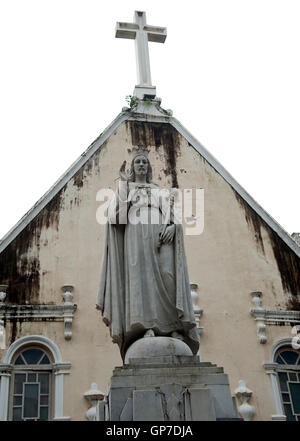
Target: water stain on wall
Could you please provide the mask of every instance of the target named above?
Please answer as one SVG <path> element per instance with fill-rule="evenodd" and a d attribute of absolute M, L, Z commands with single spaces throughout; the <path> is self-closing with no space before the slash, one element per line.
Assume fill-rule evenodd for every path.
<path fill-rule="evenodd" d="M 6 303 L 11 304 L 39 304 L 40 278 L 40 266 L 39 253 L 41 245 L 40 240 L 42 229 L 47 229 L 51 228 L 57 231 L 59 230 L 59 223 L 60 213 L 64 208 L 64 194 L 68 184 L 66 184 L 39 213 L 18 235 L 7 247 L 0 255 L 0 284 L 8 284 Z M 95 173 L 99 174 L 100 170 L 99 158 L 100 156 L 100 148 L 94 154 L 81 168 L 74 176 L 72 184 L 80 190 L 82 187 L 86 178 L 91 175 L 95 168 Z M 77 194 L 70 202 L 70 207 L 80 204 L 80 199 Z M 102 147 L 106 144 L 105 142 Z"/>
<path fill-rule="evenodd" d="M 58 231 L 59 217 L 64 189 L 62 189 L 44 208 L 19 234 L 7 247 L 0 255 L 0 282 L 8 285 L 6 303 L 13 304 L 39 304 L 40 277 L 40 264 L 39 257 L 41 232 L 43 228 L 52 228 Z"/>
<path fill-rule="evenodd" d="M 170 176 L 172 187 L 178 188 L 178 183 L 176 167 L 176 162 L 177 158 L 180 154 L 180 141 L 179 134 L 175 128 L 169 124 L 165 123 L 142 122 L 138 121 L 125 121 L 126 127 L 130 132 L 131 136 L 132 145 L 145 147 L 155 146 L 157 149 L 162 146 L 164 150 L 165 164 L 163 171 L 166 176 Z"/>
<path fill-rule="evenodd" d="M 263 254 L 265 253 L 263 240 L 262 238 L 261 229 L 262 225 L 266 225 L 265 224 L 262 220 L 240 195 L 236 192 L 234 191 L 236 199 L 237 199 L 240 205 L 243 209 L 245 213 L 245 215 L 246 221 L 251 230 L 253 231 L 257 245 L 260 250 Z"/>
<path fill-rule="evenodd" d="M 283 290 L 288 294 L 295 296 L 291 299 L 288 299 L 286 305 L 288 309 L 297 309 L 299 303 L 297 297 L 300 293 L 300 259 L 293 251 L 278 235 L 248 204 L 240 195 L 235 192 L 235 195 L 240 205 L 244 210 L 245 214 L 245 218 L 249 227 L 254 233 L 255 240 L 263 253 L 264 253 L 264 245 L 261 232 L 262 228 L 267 231 L 281 279 Z"/>

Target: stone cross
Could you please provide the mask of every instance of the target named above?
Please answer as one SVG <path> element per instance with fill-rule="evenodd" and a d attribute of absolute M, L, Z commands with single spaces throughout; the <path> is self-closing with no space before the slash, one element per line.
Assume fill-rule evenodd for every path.
<path fill-rule="evenodd" d="M 167 35 L 166 28 L 162 27 L 152 26 L 147 25 L 146 20 L 146 13 L 141 11 L 135 11 L 134 16 L 134 23 L 117 22 L 116 29 L 116 38 L 134 39 L 135 41 L 137 76 L 138 83 L 134 91 L 134 95 L 142 99 L 145 97 L 151 98 L 155 98 L 156 92 L 156 88 L 151 84 L 150 61 L 149 56 L 148 41 L 164 43 Z"/>

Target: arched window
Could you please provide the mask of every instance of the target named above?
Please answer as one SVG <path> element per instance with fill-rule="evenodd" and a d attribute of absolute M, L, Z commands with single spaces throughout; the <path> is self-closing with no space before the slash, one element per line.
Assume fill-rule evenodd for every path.
<path fill-rule="evenodd" d="M 67 362 L 63 362 L 61 354 L 57 345 L 46 336 L 38 335 L 31 335 L 22 337 L 17 340 L 8 348 L 0 366 L 0 421 L 13 420 L 68 420 L 71 418 L 64 415 L 64 376 L 70 373 L 71 364 Z"/>
<path fill-rule="evenodd" d="M 275 354 L 274 361 L 278 364 L 276 370 L 278 378 L 280 390 L 281 400 L 284 412 L 288 421 L 300 421 L 300 351 L 291 348 L 291 346 L 285 346 L 280 348 L 279 348 Z"/>
<path fill-rule="evenodd" d="M 13 367 L 11 383 L 10 400 L 9 419 L 14 421 L 39 420 L 48 420 L 52 419 L 52 401 L 53 396 L 52 383 L 53 360 L 50 354 L 41 347 L 35 346 L 30 346 L 21 350 L 15 354 L 12 361 Z"/>

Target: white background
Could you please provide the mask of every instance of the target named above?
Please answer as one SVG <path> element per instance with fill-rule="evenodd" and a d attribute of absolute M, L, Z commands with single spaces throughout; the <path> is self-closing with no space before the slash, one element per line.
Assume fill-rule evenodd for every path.
<path fill-rule="evenodd" d="M 52 185 L 118 114 L 126 104 L 125 95 L 132 94 L 136 81 L 134 41 L 114 38 L 115 21 L 132 21 L 134 10 L 146 10 L 148 24 L 167 27 L 168 36 L 165 44 L 149 43 L 150 50 L 152 81 L 162 99 L 162 107 L 173 110 L 175 116 L 221 163 L 258 203 L 289 233 L 300 230 L 299 178 L 300 114 L 300 0 L 158 0 L 145 1 L 137 0 L 0 0 L 0 45 L 1 49 L 0 90 L 0 140 L 1 156 L 0 179 L 0 238 L 4 235 Z"/>

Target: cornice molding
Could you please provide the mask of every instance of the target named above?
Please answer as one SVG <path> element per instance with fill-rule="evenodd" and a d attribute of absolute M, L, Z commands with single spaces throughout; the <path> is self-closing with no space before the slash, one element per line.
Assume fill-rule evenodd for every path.
<path fill-rule="evenodd" d="M 77 306 L 76 304 L 64 304 L 60 305 L 18 305 L 0 304 L 0 318 L 4 323 L 11 320 L 30 321 L 44 321 L 46 320 L 58 322 L 63 321 L 65 325 L 64 328 L 64 336 L 66 340 L 72 339 L 72 323 Z"/>
<path fill-rule="evenodd" d="M 286 310 L 275 310 L 263 309 L 259 309 L 253 308 L 255 309 L 251 309 L 251 315 L 257 320 L 264 320 L 265 323 L 277 325 L 278 324 L 289 324 L 291 323 L 300 324 L 300 311 Z"/>

